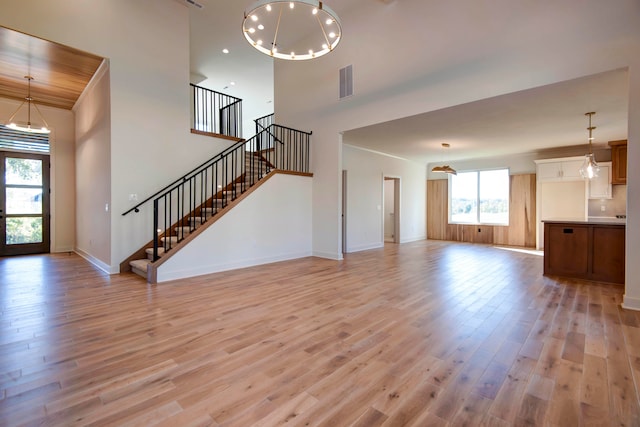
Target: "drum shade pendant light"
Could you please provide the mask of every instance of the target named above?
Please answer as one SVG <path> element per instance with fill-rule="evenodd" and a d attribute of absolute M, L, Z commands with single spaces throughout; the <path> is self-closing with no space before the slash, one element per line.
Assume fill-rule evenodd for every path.
<path fill-rule="evenodd" d="M 287 60 L 306 60 L 320 57 L 332 51 L 338 44 L 342 35 L 341 23 L 337 15 L 327 6 L 323 2 L 315 0 L 296 0 L 292 1 L 274 0 L 262 0 L 257 2 L 244 12 L 243 33 L 248 42 L 257 50 L 272 57 Z"/>
<path fill-rule="evenodd" d="M 454 175 L 458 175 L 457 174 L 456 170 L 455 170 L 448 165 L 444 165 L 440 166 L 436 166 L 432 168 L 432 172 L 439 172 L 446 173 Z M 451 145 L 447 143 L 443 143 L 441 144 L 444 150 L 448 149 Z"/>
<path fill-rule="evenodd" d="M 46 134 L 50 133 L 47 123 L 42 115 L 42 114 L 31 96 L 31 82 L 34 78 L 29 75 L 23 77 L 28 81 L 28 88 L 27 95 L 25 99 L 10 117 L 6 126 L 7 127 L 19 131 L 31 133 Z M 19 123 L 13 120 L 26 102 L 27 104 L 27 119 L 26 123 Z M 42 127 L 32 126 L 31 117 L 31 109 L 32 105 L 43 123 Z"/>
<path fill-rule="evenodd" d="M 581 176 L 585 179 L 591 179 L 598 176 L 600 169 L 595 159 L 593 152 L 592 143 L 593 139 L 592 132 L 596 127 L 592 126 L 591 118 L 596 112 L 589 112 L 584 114 L 589 117 L 589 127 L 587 128 L 589 132 L 588 143 L 589 150 L 585 157 L 583 164 L 579 171 Z"/>

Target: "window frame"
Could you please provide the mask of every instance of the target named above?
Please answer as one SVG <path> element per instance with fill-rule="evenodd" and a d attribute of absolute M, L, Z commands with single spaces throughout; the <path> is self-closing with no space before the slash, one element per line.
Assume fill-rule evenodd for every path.
<path fill-rule="evenodd" d="M 477 173 L 476 188 L 476 213 L 474 222 L 461 222 L 452 220 L 453 180 L 452 174 L 447 177 L 448 181 L 448 187 L 451 191 L 448 191 L 448 204 L 447 208 L 448 224 L 455 225 L 477 225 L 500 226 L 510 226 L 510 220 L 509 216 L 510 212 L 510 183 L 510 168 L 506 167 L 497 167 L 499 168 L 477 169 L 458 171 L 458 173 Z M 481 205 L 480 192 L 481 181 L 480 177 L 482 172 L 488 172 L 491 171 L 506 171 L 507 173 L 508 186 L 507 203 L 507 219 L 506 223 L 486 222 L 480 222 L 480 209 Z"/>

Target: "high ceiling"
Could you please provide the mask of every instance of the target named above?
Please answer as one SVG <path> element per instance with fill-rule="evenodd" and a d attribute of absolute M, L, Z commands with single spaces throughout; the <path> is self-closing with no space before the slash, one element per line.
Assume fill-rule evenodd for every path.
<path fill-rule="evenodd" d="M 27 35 L 4 27 L 0 27 L 0 95 L 6 98 L 18 100 L 24 100 L 27 95 L 28 85 L 25 76 L 29 75 L 33 77 L 31 84 L 31 96 L 36 104 L 65 109 L 71 109 L 102 62 L 103 58 L 55 43 Z"/>
<path fill-rule="evenodd" d="M 455 160 L 543 151 L 551 148 L 586 145 L 588 120 L 583 114 L 589 111 L 597 112 L 593 118 L 595 143 L 603 145 L 610 140 L 626 139 L 627 135 L 628 97 L 627 70 L 621 69 L 556 84 L 492 98 L 357 129 L 344 129 L 343 140 L 349 144 L 424 163 L 440 160 L 443 155 L 441 143 L 448 142 L 451 146 L 447 153 L 448 160 Z M 202 75 L 204 86 L 223 91 L 246 100 L 254 100 L 272 110 L 273 86 L 264 78 L 273 74 L 273 60 L 250 47 L 241 33 L 241 24 L 244 10 L 254 1 L 197 0 L 204 8 L 189 6 L 191 22 L 191 68 L 193 73 Z M 362 8 L 379 8 L 382 12 L 390 0 L 333 0 L 325 2 L 343 19 L 344 37 L 349 37 L 348 17 Z M 221 51 L 229 48 L 228 55 Z"/>
<path fill-rule="evenodd" d="M 452 144 L 446 155 L 449 160 L 508 155 L 586 143 L 587 111 L 597 111 L 594 120 L 596 143 L 627 138 L 627 106 L 628 102 L 627 71 L 622 69 L 461 105 L 356 129 L 344 129 L 344 141 L 353 145 L 424 163 L 441 160 L 442 156 L 441 142 Z M 245 102 L 244 116 L 249 120 L 274 111 L 273 78 L 273 59 L 251 48 L 242 35 L 241 26 L 244 11 L 253 1 L 197 0 L 202 8 L 191 5 L 185 0 L 175 0 L 189 8 L 191 26 L 191 65 L 192 81 L 209 88 L 242 98 Z M 26 96 L 26 74 L 33 75 L 32 96 L 38 104 L 70 109 L 102 61 L 100 57 L 0 27 L 0 96 L 20 100 Z M 344 17 L 363 8 L 384 8 L 390 0 L 334 0 L 327 4 L 348 24 Z M 344 37 L 349 37 L 348 25 L 344 30 Z"/>

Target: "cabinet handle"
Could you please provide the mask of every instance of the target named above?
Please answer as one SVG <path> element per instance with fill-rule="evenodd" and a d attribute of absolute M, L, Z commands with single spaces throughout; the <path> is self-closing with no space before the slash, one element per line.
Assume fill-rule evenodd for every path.
<path fill-rule="evenodd" d="M 564 228 L 563 231 L 564 234 L 573 234 L 573 229 L 571 228 Z"/>

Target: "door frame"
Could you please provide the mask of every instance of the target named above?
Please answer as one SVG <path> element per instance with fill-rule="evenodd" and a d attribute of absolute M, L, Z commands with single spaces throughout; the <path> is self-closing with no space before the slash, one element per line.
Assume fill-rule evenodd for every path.
<path fill-rule="evenodd" d="M 51 217 L 50 213 L 51 209 L 50 202 L 50 154 L 40 154 L 26 152 L 8 151 L 3 151 L 0 151 L 0 195 L 0 208 L 2 208 L 0 223 L 2 227 L 0 231 L 0 256 L 22 255 L 40 253 L 49 253 L 50 249 Z M 7 157 L 12 158 L 19 158 L 36 159 L 42 161 L 42 224 L 42 242 L 38 243 L 33 243 L 10 245 L 6 245 L 6 208 L 5 191 L 6 187 L 5 182 L 5 160 Z"/>
<path fill-rule="evenodd" d="M 385 204 L 385 200 L 384 181 L 388 181 L 390 180 L 394 182 L 393 190 L 394 220 L 394 231 L 392 243 L 400 243 L 400 220 L 401 216 L 400 207 L 401 206 L 400 201 L 401 177 L 397 176 L 383 174 L 382 181 L 382 198 L 381 205 L 383 206 L 381 218 L 382 222 L 382 242 L 385 243 L 385 239 L 384 220 L 385 212 L 384 208 Z"/>

